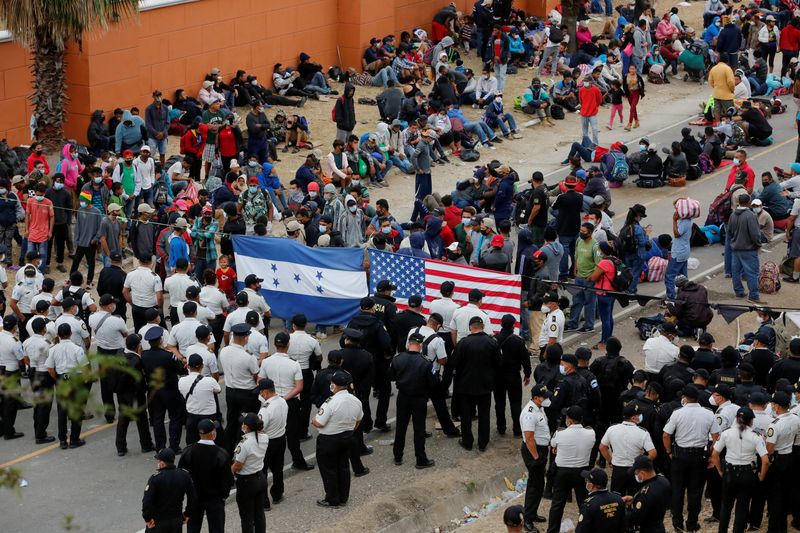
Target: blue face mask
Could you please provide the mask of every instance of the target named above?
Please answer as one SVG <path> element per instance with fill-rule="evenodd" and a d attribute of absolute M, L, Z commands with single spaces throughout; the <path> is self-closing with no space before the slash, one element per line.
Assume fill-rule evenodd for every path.
<path fill-rule="evenodd" d="M 254 168 L 258 166 L 258 163 L 254 161 L 249 161 L 247 165 Z"/>
<path fill-rule="evenodd" d="M 639 418 L 638 425 L 642 425 L 645 419 L 645 415 L 640 413 Z"/>
<path fill-rule="evenodd" d="M 639 151 L 645 151 L 647 150 L 647 146 L 645 145 L 639 145 Z"/>
<path fill-rule="evenodd" d="M 44 196 L 42 195 L 36 195 L 35 198 L 37 201 L 42 201 L 44 198 Z"/>
<path fill-rule="evenodd" d="M 88 204 L 84 201 L 80 201 L 80 207 L 82 208 L 86 208 Z"/>
<path fill-rule="evenodd" d="M 54 190 L 62 190 L 64 186 L 64 184 L 59 182 L 55 182 L 53 186 Z"/>
<path fill-rule="evenodd" d="M 7 194 L 8 190 L 5 188 L 0 188 L 0 195 L 4 195 Z"/>
<path fill-rule="evenodd" d="M 94 179 L 94 183 L 98 184 L 102 183 L 102 177 L 95 177 Z"/>
<path fill-rule="evenodd" d="M 323 225 L 319 225 L 319 229 L 318 227 L 320 233 L 323 234 L 327 232 L 327 226 Z"/>
<path fill-rule="evenodd" d="M 391 229 L 393 229 L 389 226 L 385 227 L 382 227 L 381 230 L 382 233 L 387 235 L 391 233 Z"/>
<path fill-rule="evenodd" d="M 249 186 L 249 191 L 251 194 L 255 194 L 258 190 L 258 187 L 251 186 L 250 188 Z"/>
<path fill-rule="evenodd" d="M 566 370 L 564 366 L 562 365 L 559 366 L 559 371 L 561 375 L 566 375 Z"/>

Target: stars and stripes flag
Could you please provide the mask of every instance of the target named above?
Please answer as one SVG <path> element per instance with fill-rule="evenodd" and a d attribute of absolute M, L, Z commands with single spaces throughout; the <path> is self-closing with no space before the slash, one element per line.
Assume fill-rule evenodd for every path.
<path fill-rule="evenodd" d="M 374 294 L 379 281 L 387 279 L 398 288 L 393 293 L 398 309 L 406 309 L 409 296 L 417 294 L 423 297 L 423 311 L 427 314 L 428 303 L 441 297 L 439 290 L 442 283 L 451 280 L 455 285 L 453 300 L 462 305 L 468 303 L 468 294 L 473 289 L 478 289 L 484 294 L 481 309 L 489 315 L 495 331 L 499 330 L 502 316 L 506 314 L 512 314 L 519 323 L 521 288 L 521 276 L 435 260 L 419 258 L 372 249 L 369 249 L 370 271 L 370 293 Z"/>

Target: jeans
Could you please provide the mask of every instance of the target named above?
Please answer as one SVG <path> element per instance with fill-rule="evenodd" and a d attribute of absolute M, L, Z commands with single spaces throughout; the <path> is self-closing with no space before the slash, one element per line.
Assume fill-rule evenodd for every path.
<path fill-rule="evenodd" d="M 516 124 L 514 119 L 511 113 L 505 113 L 505 114 L 498 116 L 498 125 L 501 131 L 504 136 L 508 136 L 511 131 L 516 131 Z M 507 121 L 508 126 L 505 125 Z"/>
<path fill-rule="evenodd" d="M 494 65 L 494 69 L 495 75 L 497 82 L 498 92 L 502 93 L 505 85 L 507 68 L 507 64 L 498 63 Z"/>
<path fill-rule="evenodd" d="M 39 269 L 44 275 L 48 254 L 48 241 L 46 240 L 43 242 L 37 243 L 29 241 L 27 243 L 27 252 L 30 252 L 34 251 L 40 253 L 41 260 L 39 265 Z"/>
<path fill-rule="evenodd" d="M 688 261 L 678 261 L 670 257 L 664 279 L 667 298 L 672 298 L 673 300 L 676 296 L 675 277 L 680 274 L 687 275 L 688 269 Z"/>
<path fill-rule="evenodd" d="M 483 144 L 490 140 L 495 138 L 496 136 L 493 130 L 484 121 L 477 121 L 473 122 L 468 122 L 464 124 L 464 130 L 477 136 L 480 142 Z"/>
<path fill-rule="evenodd" d="M 592 116 L 581 116 L 582 137 L 587 137 L 589 128 L 591 125 L 592 135 L 592 141 L 595 145 L 599 145 L 599 130 L 597 114 Z"/>
<path fill-rule="evenodd" d="M 288 209 L 288 205 L 284 194 L 278 195 L 276 194 L 275 190 L 271 188 L 266 188 L 269 195 L 273 205 L 276 206 L 280 203 L 284 210 Z"/>
<path fill-rule="evenodd" d="M 742 283 L 742 277 L 744 276 L 747 282 L 749 294 L 749 298 L 755 300 L 759 298 L 758 286 L 759 264 L 758 250 L 734 250 L 732 254 L 732 274 L 733 288 L 736 295 L 740 295 L 744 294 L 744 289 Z"/>
<path fill-rule="evenodd" d="M 400 85 L 398 79 L 394 70 L 391 66 L 387 66 L 382 69 L 374 76 L 372 80 L 372 85 L 377 87 L 381 86 L 386 88 L 388 80 L 392 80 L 396 85 Z"/>
<path fill-rule="evenodd" d="M 601 322 L 601 342 L 604 343 L 613 335 L 614 322 L 613 313 L 613 308 L 615 300 L 613 296 L 605 295 L 597 295 L 599 315 Z"/>
<path fill-rule="evenodd" d="M 636 55 L 632 55 L 630 59 L 631 63 L 632 64 L 636 67 L 637 71 L 637 73 L 641 75 L 643 71 L 644 59 L 645 58 L 634 56 Z"/>
<path fill-rule="evenodd" d="M 570 319 L 566 327 L 573 329 L 577 329 L 582 309 L 584 317 L 584 328 L 589 329 L 594 329 L 595 311 L 597 303 L 597 294 L 592 290 L 580 291 L 574 295 L 570 311 Z M 575 283 L 582 287 L 594 288 L 594 283 L 583 277 L 575 277 Z"/>
<path fill-rule="evenodd" d="M 612 16 L 613 5 L 613 1 L 611 0 L 605 0 L 605 16 L 609 17 Z"/>
<path fill-rule="evenodd" d="M 394 154 L 390 156 L 389 160 L 393 165 L 397 167 L 403 172 L 407 174 L 412 172 L 414 168 L 412 164 L 408 158 L 399 159 L 401 158 Z"/>
<path fill-rule="evenodd" d="M 560 46 L 556 45 L 557 46 L 547 47 L 545 48 L 541 56 L 539 64 L 540 74 L 544 69 L 545 71 L 548 58 L 550 58 L 553 62 L 551 70 L 554 73 L 556 70 L 557 64 L 557 60 Z"/>
<path fill-rule="evenodd" d="M 158 140 L 153 137 L 147 140 L 147 144 L 150 148 L 153 155 L 159 154 L 164 156 L 167 152 L 168 137 L 166 135 L 162 140 Z"/>
<path fill-rule="evenodd" d="M 415 198 L 421 201 L 428 195 L 432 193 L 432 185 L 431 172 L 426 173 L 417 173 L 415 180 Z M 419 208 L 416 202 L 411 217 L 410 221 L 414 222 L 419 214 Z"/>
<path fill-rule="evenodd" d="M 319 94 L 330 94 L 331 91 L 326 82 L 324 76 L 321 72 L 316 72 L 312 78 L 310 82 L 305 85 L 304 90 L 308 92 Z"/>
<path fill-rule="evenodd" d="M 624 262 L 630 269 L 633 276 L 633 279 L 628 289 L 628 293 L 632 294 L 636 294 L 638 285 L 640 281 L 642 272 L 644 265 L 644 260 L 637 254 L 625 254 Z"/>
<path fill-rule="evenodd" d="M 524 307 L 520 306 L 520 335 L 524 340 L 529 341 L 531 340 L 531 334 L 529 321 L 530 319 L 530 311 L 528 307 Z M 527 291 L 523 290 L 521 293 L 521 302 L 527 302 Z"/>
<path fill-rule="evenodd" d="M 577 238 L 576 234 L 571 236 L 559 236 L 559 241 L 564 248 L 564 253 L 561 259 L 560 266 L 560 270 L 559 274 L 561 278 L 566 277 L 570 274 L 572 265 L 575 265 L 575 245 Z"/>
<path fill-rule="evenodd" d="M 575 156 L 575 155 L 579 155 L 583 161 L 588 162 L 592 162 L 592 154 L 593 150 L 584 146 L 580 143 L 574 141 L 571 146 L 570 151 L 567 157 L 568 160 Z"/>
<path fill-rule="evenodd" d="M 476 103 L 476 94 L 473 90 L 473 92 L 462 93 L 459 98 L 459 103 L 462 105 L 471 105 Z"/>

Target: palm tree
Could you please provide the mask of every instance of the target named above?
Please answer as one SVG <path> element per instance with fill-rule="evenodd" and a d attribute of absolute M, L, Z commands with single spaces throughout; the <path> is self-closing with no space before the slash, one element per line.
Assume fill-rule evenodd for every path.
<path fill-rule="evenodd" d="M 85 32 L 97 29 L 106 29 L 110 23 L 138 12 L 138 0 L 0 0 L 0 21 L 13 36 L 14 40 L 29 50 L 33 58 L 32 73 L 33 92 L 30 97 L 38 119 L 37 140 L 41 141 L 49 151 L 57 149 L 63 138 L 63 123 L 66 117 L 66 106 L 69 99 L 67 91 L 65 51 L 69 43 L 80 43 Z"/>

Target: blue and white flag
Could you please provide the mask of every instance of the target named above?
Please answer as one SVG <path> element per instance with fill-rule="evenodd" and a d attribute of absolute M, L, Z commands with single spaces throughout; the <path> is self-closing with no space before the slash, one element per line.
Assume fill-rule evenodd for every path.
<path fill-rule="evenodd" d="M 310 323 L 333 325 L 346 324 L 350 318 L 359 312 L 361 298 L 368 295 L 367 278 L 363 268 L 363 250 L 356 248 L 311 248 L 290 239 L 243 236 L 234 236 L 233 240 L 238 286 L 242 287 L 246 275 L 253 274 L 263 279 L 261 293 L 271 308 L 273 316 L 288 319 L 298 313 L 304 313 Z"/>

